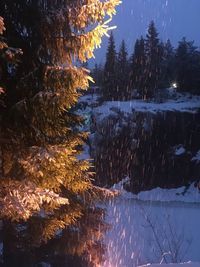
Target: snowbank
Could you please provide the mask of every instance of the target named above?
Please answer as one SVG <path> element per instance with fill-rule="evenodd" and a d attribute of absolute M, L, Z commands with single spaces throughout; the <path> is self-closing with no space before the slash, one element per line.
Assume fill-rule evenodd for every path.
<path fill-rule="evenodd" d="M 186 150 L 182 145 L 178 145 L 180 146 L 175 147 L 175 152 L 173 153 L 177 156 L 179 156 L 185 153 L 186 151 Z"/>
<path fill-rule="evenodd" d="M 198 188 L 197 187 L 196 188 L 194 183 L 192 183 L 187 189 L 185 186 L 173 189 L 168 189 L 158 188 L 160 187 L 147 191 L 143 191 L 137 194 L 130 193 L 123 189 L 123 184 L 129 182 L 129 181 L 128 177 L 117 184 L 113 185 L 113 189 L 116 189 L 120 191 L 123 198 L 127 198 L 140 200 L 143 201 L 149 201 L 170 202 L 177 202 L 196 203 L 200 203 L 200 192 Z"/>
<path fill-rule="evenodd" d="M 200 263 L 196 262 L 188 262 L 184 263 L 179 263 L 163 264 L 150 264 L 139 266 L 142 267 L 148 267 L 146 266 L 151 267 L 200 267 Z"/>
<path fill-rule="evenodd" d="M 95 113 L 100 115 L 102 119 L 110 114 L 117 114 L 111 109 L 116 108 L 125 113 L 132 113 L 133 111 L 155 113 L 159 112 L 170 111 L 175 111 L 193 113 L 197 113 L 200 108 L 200 96 L 195 96 L 187 95 L 185 96 L 180 97 L 177 99 L 169 100 L 165 102 L 161 103 L 152 102 L 148 102 L 140 100 L 124 101 L 109 101 L 96 108 L 95 109 Z"/>
<path fill-rule="evenodd" d="M 79 103 L 83 102 L 87 102 L 89 104 L 93 103 L 97 103 L 99 99 L 99 95 L 95 93 L 93 94 L 86 94 L 80 97 L 79 99 Z"/>
<path fill-rule="evenodd" d="M 200 161 L 200 149 L 195 156 L 190 160 L 195 161 L 197 162 L 195 163 L 199 163 Z"/>
<path fill-rule="evenodd" d="M 187 190 L 186 187 L 182 187 L 175 189 L 166 189 L 156 188 L 149 191 L 140 192 L 138 195 L 134 195 L 134 197 L 141 200 L 158 201 L 166 201 L 164 202 L 177 201 L 193 203 L 200 203 L 200 193 L 197 187 L 193 186 L 195 185 L 193 183 Z"/>

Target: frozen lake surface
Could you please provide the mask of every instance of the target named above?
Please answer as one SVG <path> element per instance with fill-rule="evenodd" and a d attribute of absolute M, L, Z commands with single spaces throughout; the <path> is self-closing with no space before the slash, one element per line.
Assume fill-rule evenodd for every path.
<path fill-rule="evenodd" d="M 112 225 L 111 230 L 106 234 L 105 243 L 107 247 L 106 260 L 103 267 L 132 267 L 148 263 L 185 262 L 187 261 L 200 262 L 200 203 L 193 203 L 177 201 L 172 201 L 168 202 L 164 201 L 156 201 L 140 200 L 132 198 L 126 198 L 122 196 L 112 200 L 106 205 L 107 211 L 107 219 Z"/>

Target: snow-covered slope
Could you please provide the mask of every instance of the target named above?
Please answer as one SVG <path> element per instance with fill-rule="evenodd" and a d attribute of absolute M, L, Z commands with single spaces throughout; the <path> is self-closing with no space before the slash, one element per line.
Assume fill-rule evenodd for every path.
<path fill-rule="evenodd" d="M 147 191 L 143 191 L 137 194 L 130 193 L 123 189 L 123 184 L 129 182 L 129 181 L 128 177 L 117 184 L 116 184 L 112 187 L 120 192 L 121 192 L 121 197 L 126 198 L 135 199 L 143 201 L 149 201 L 170 202 L 179 202 L 196 203 L 200 203 L 200 191 L 193 182 L 188 188 L 184 186 L 182 187 L 171 189 L 155 188 L 151 190 Z"/>
<path fill-rule="evenodd" d="M 200 263 L 198 262 L 184 262 L 186 263 L 181 263 L 177 264 L 179 263 L 164 264 L 150 264 L 139 266 L 140 267 L 200 267 Z"/>
<path fill-rule="evenodd" d="M 167 100 L 166 102 L 160 103 L 144 101 L 140 100 L 124 101 L 112 101 L 104 102 L 104 104 L 100 106 L 95 109 L 95 113 L 100 115 L 102 119 L 110 114 L 115 114 L 112 109 L 117 108 L 121 111 L 127 113 L 132 113 L 133 111 L 154 113 L 166 111 L 175 111 L 192 113 L 196 113 L 200 108 L 200 96 L 192 96 L 188 94 L 187 95 L 183 95 L 176 99 Z"/>

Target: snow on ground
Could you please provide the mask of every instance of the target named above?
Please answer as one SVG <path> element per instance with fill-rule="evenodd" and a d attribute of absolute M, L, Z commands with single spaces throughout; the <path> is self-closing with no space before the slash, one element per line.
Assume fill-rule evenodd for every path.
<path fill-rule="evenodd" d="M 169 202 L 161 202 L 141 201 L 133 199 L 116 199 L 107 204 L 107 220 L 112 226 L 111 230 L 107 233 L 105 238 L 106 250 L 106 260 L 103 267 L 135 267 L 143 264 L 165 262 L 162 258 L 165 258 L 167 263 L 176 262 L 182 262 L 189 261 L 200 262 L 200 255 L 199 251 L 200 243 L 200 235 L 199 226 L 200 220 L 199 205 Z"/>
<path fill-rule="evenodd" d="M 91 103 L 97 103 L 99 98 L 99 95 L 95 93 L 91 94 L 86 94 L 82 96 L 79 98 L 79 102 L 86 102 L 90 104 Z"/>
<path fill-rule="evenodd" d="M 180 145 L 176 147 L 175 146 L 175 150 L 174 154 L 177 156 L 179 156 L 185 153 L 186 152 L 185 148 L 181 145 Z"/>
<path fill-rule="evenodd" d="M 135 198 L 146 201 L 163 201 L 167 202 L 172 201 L 178 201 L 194 203 L 200 203 L 200 193 L 198 188 L 194 186 L 194 182 L 187 190 L 185 187 L 181 187 L 176 189 L 166 189 L 156 188 L 149 191 L 140 192 L 138 195 L 134 195 Z"/>
<path fill-rule="evenodd" d="M 200 204 L 198 198 L 198 204 L 196 197 L 177 195 L 176 193 L 182 192 L 184 188 L 169 190 L 157 189 L 135 195 L 129 194 L 129 199 L 124 193 L 119 197 L 112 200 L 106 205 L 107 211 L 107 220 L 111 225 L 111 230 L 106 234 L 104 242 L 106 246 L 105 264 L 101 267 L 136 267 L 144 264 L 153 263 L 159 263 L 186 262 L 191 261 L 196 262 L 200 262 L 200 255 L 199 251 L 200 245 L 200 233 L 199 229 L 200 219 L 200 211 L 199 213 Z M 119 189 L 121 185 L 117 184 L 115 188 Z M 191 187 L 191 195 L 193 190 L 195 188 Z M 180 265 L 172 267 L 182 267 Z M 200 267 L 195 265 L 190 267 Z"/>
<path fill-rule="evenodd" d="M 114 185 L 113 188 L 120 191 L 123 198 L 132 199 L 130 198 L 135 199 L 143 201 L 149 201 L 170 202 L 181 202 L 196 203 L 200 203 L 200 192 L 198 188 L 197 188 L 193 182 L 188 188 L 184 186 L 182 187 L 171 189 L 155 188 L 151 190 L 147 191 L 143 191 L 137 194 L 130 193 L 123 189 L 123 183 L 127 183 L 129 181 L 128 177 L 117 184 Z"/>
<path fill-rule="evenodd" d="M 200 267 L 200 262 L 192 262 L 188 261 L 190 262 L 179 263 L 179 264 L 174 263 L 168 264 L 150 264 L 139 266 L 140 267 Z"/>
<path fill-rule="evenodd" d="M 190 160 L 195 161 L 198 163 L 200 162 L 200 149 L 195 156 Z"/>
<path fill-rule="evenodd" d="M 200 219 L 200 215 L 199 211 L 200 205 L 200 194 L 197 188 L 192 183 L 188 189 L 184 187 L 173 189 L 164 189 L 158 188 L 140 193 L 136 195 L 126 192 L 123 188 L 124 182 L 128 183 L 130 179 L 126 178 L 112 187 L 122 192 L 121 195 L 107 203 L 107 220 L 112 226 L 111 230 L 106 234 L 105 243 L 107 247 L 106 254 L 106 260 L 103 267 L 136 267 L 144 264 L 153 263 L 149 267 L 158 267 L 157 263 L 168 263 L 167 267 L 200 267 L 200 255 L 199 251 L 200 243 L 200 233 L 199 229 Z M 183 264 L 168 264 L 174 262 L 188 262 Z M 165 264 L 158 265 L 162 267 L 165 267 Z"/>
<path fill-rule="evenodd" d="M 117 114 L 111 109 L 116 108 L 117 108 L 121 111 L 127 113 L 132 113 L 133 111 L 154 113 L 166 111 L 178 111 L 183 112 L 196 113 L 200 108 L 200 96 L 195 96 L 188 95 L 184 96 L 181 96 L 177 99 L 172 99 L 162 103 L 150 102 L 140 100 L 122 101 L 109 101 L 96 108 L 95 109 L 95 113 L 100 115 L 102 119 L 110 114 Z"/>

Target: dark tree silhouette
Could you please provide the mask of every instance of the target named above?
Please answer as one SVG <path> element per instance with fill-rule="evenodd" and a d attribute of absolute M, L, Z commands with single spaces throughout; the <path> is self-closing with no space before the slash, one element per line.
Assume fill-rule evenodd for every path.
<path fill-rule="evenodd" d="M 109 40 L 106 56 L 106 62 L 104 68 L 104 78 L 102 92 L 103 99 L 107 100 L 111 100 L 114 99 L 117 92 L 116 85 L 116 53 L 114 36 L 112 32 L 111 33 Z"/>
<path fill-rule="evenodd" d="M 92 76 L 94 80 L 96 85 L 101 87 L 103 84 L 103 76 L 104 72 L 102 64 L 95 64 L 95 65 L 92 71 Z"/>
<path fill-rule="evenodd" d="M 179 42 L 178 49 L 177 47 L 175 58 L 176 56 L 176 78 L 178 86 L 180 91 L 189 91 L 199 93 L 200 87 L 200 54 L 196 47 L 194 46 L 194 42 L 188 42 L 185 37 Z"/>
<path fill-rule="evenodd" d="M 169 39 L 168 39 L 166 43 L 164 44 L 163 49 L 163 59 L 161 63 L 161 77 L 159 83 L 159 88 L 167 88 L 171 87 L 172 83 L 175 82 L 175 52 L 173 47 Z"/>
<path fill-rule="evenodd" d="M 136 40 L 135 46 L 134 48 L 134 52 L 132 56 L 131 65 L 131 71 L 130 78 L 131 76 L 130 82 L 132 90 L 133 89 L 137 89 L 142 97 L 144 97 L 145 94 L 144 89 L 145 84 L 144 83 L 146 71 L 146 64 L 145 45 L 145 41 L 143 37 L 141 35 L 141 38 Z"/>
<path fill-rule="evenodd" d="M 116 81 L 117 85 L 116 87 L 117 89 L 116 98 L 120 100 L 125 100 L 130 98 L 129 81 L 129 70 L 128 59 L 127 57 L 128 55 L 126 47 L 125 41 L 123 40 L 120 47 L 119 52 L 117 56 L 116 73 L 117 77 Z"/>
<path fill-rule="evenodd" d="M 162 51 L 162 47 L 161 47 L 159 38 L 158 37 L 158 33 L 155 26 L 154 22 L 152 21 L 149 26 L 147 35 L 146 36 L 146 42 L 145 46 L 146 52 L 146 65 L 145 80 L 145 84 L 144 88 L 145 92 L 145 97 L 147 98 L 152 97 L 155 93 L 155 92 L 158 87 L 158 82 L 160 78 L 161 70 Z"/>

